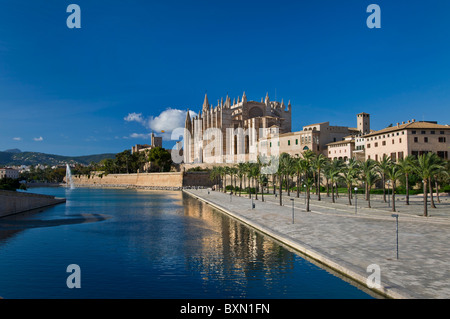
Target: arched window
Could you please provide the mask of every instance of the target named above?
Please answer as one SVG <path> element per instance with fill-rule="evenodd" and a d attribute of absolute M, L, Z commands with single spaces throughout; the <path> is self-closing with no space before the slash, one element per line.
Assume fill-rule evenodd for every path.
<path fill-rule="evenodd" d="M 306 146 L 302 149 L 305 150 L 309 150 L 308 146 Z"/>

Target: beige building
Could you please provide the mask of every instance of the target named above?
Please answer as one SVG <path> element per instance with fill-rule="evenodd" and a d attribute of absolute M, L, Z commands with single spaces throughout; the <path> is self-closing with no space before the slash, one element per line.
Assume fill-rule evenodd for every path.
<path fill-rule="evenodd" d="M 301 131 L 284 133 L 277 135 L 276 132 L 271 132 L 259 140 L 259 149 L 258 153 L 266 156 L 280 154 L 284 152 L 294 156 L 300 156 L 304 151 L 311 150 L 317 154 L 322 154 L 328 157 L 328 147 L 330 143 L 337 143 L 330 147 L 340 146 L 345 147 L 340 143 L 346 139 L 353 139 L 353 137 L 370 131 L 370 115 L 366 113 L 357 114 L 357 128 L 342 126 L 333 126 L 328 122 L 317 123 L 304 126 Z M 346 144 L 353 144 L 347 153 L 340 153 L 342 158 L 346 157 L 351 158 L 354 147 L 354 141 Z"/>
<path fill-rule="evenodd" d="M 332 160 L 337 159 L 347 162 L 349 159 L 354 157 L 355 143 L 355 137 L 353 136 L 349 136 L 344 139 L 344 140 L 327 144 L 328 149 L 327 150 L 328 154 L 326 156 Z"/>
<path fill-rule="evenodd" d="M 17 179 L 19 178 L 19 171 L 15 169 L 11 168 L 0 168 L 0 179 L 4 178 L 8 178 Z"/>
<path fill-rule="evenodd" d="M 157 137 L 152 131 L 151 136 L 151 143 L 150 145 L 146 144 L 137 144 L 134 146 L 132 146 L 132 153 L 134 153 L 142 151 L 149 150 L 156 147 L 162 147 L 162 137 Z"/>
<path fill-rule="evenodd" d="M 403 122 L 381 130 L 373 132 L 364 136 L 365 149 L 365 159 L 372 159 L 377 161 L 381 160 L 384 156 L 390 156 L 394 162 L 409 155 L 417 156 L 429 152 L 435 153 L 440 157 L 444 159 L 448 159 L 448 153 L 450 145 L 450 126 L 446 125 L 440 125 L 436 122 L 424 121 L 417 121 L 413 120 L 411 121 Z"/>

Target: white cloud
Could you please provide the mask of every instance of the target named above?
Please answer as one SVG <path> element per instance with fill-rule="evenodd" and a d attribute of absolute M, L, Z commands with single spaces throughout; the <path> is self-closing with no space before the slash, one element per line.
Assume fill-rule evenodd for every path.
<path fill-rule="evenodd" d="M 133 138 L 150 138 L 150 133 L 148 134 L 137 133 L 133 133 L 128 137 Z"/>
<path fill-rule="evenodd" d="M 132 112 L 134 113 L 130 113 L 125 117 L 124 118 L 125 121 L 130 122 L 134 121 L 142 124 L 145 125 L 145 121 L 142 116 L 142 113 L 138 113 Z"/>
<path fill-rule="evenodd" d="M 13 137 L 13 140 L 17 141 L 21 141 L 23 139 L 20 137 Z"/>
<path fill-rule="evenodd" d="M 41 136 L 37 138 L 33 138 L 34 141 L 43 141 L 43 137 Z"/>
<path fill-rule="evenodd" d="M 142 113 L 130 113 L 123 119 L 128 122 L 135 121 L 143 125 L 147 129 L 151 130 L 158 136 L 162 136 L 164 140 L 170 140 L 172 131 L 177 128 L 184 128 L 185 121 L 186 115 L 186 111 L 184 110 L 168 108 L 156 116 L 151 116 L 147 119 L 143 118 Z M 150 134 L 133 133 L 128 137 L 133 138 L 150 138 Z M 191 117 L 196 115 L 196 113 L 192 111 L 189 111 Z"/>

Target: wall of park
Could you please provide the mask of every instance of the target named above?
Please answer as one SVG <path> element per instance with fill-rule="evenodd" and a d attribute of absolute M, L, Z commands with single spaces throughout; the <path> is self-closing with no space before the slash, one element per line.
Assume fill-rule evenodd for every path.
<path fill-rule="evenodd" d="M 180 189 L 184 187 L 194 187 L 192 186 L 208 187 L 212 186 L 212 182 L 209 177 L 209 172 L 165 172 L 161 173 L 144 173 L 122 174 L 107 174 L 77 175 L 73 176 L 73 181 L 75 186 L 110 187 L 139 187 L 151 189 Z"/>
<path fill-rule="evenodd" d="M 66 200 L 62 198 L 56 198 L 53 196 L 19 192 L 12 191 L 0 190 L 0 217 L 2 217 L 27 211 L 38 209 L 54 205 L 65 202 Z"/>

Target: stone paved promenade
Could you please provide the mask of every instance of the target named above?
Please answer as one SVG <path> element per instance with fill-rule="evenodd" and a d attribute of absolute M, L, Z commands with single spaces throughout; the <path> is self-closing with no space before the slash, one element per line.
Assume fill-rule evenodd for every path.
<path fill-rule="evenodd" d="M 331 203 L 331 199 L 322 194 L 322 201 L 318 201 L 316 195 L 312 195 L 310 206 L 311 212 L 306 212 L 304 194 L 297 198 L 295 192 L 289 197 L 283 194 L 283 206 L 279 206 L 279 199 L 272 195 L 264 196 L 265 202 L 261 202 L 261 196 L 253 200 L 255 208 L 251 206 L 252 202 L 247 195 L 237 196 L 213 191 L 188 189 L 186 192 L 220 209 L 269 235 L 360 282 L 366 284 L 367 277 L 373 273 L 366 270 L 369 265 L 374 264 L 380 266 L 381 280 L 381 292 L 392 298 L 409 298 L 432 299 L 450 298 L 450 198 L 442 195 L 440 203 L 436 203 L 437 209 L 429 208 L 430 217 L 423 217 L 423 208 L 422 197 L 413 196 L 410 206 L 404 205 L 404 196 L 397 196 L 396 205 L 399 217 L 399 260 L 396 255 L 396 221 L 388 204 L 383 202 L 381 196 L 371 196 L 372 209 L 367 209 L 367 204 L 362 195 L 358 195 L 356 214 L 354 206 L 349 206 L 347 197 L 341 195 L 335 204 Z M 289 198 L 294 198 L 294 223 L 292 223 L 292 202 Z"/>

